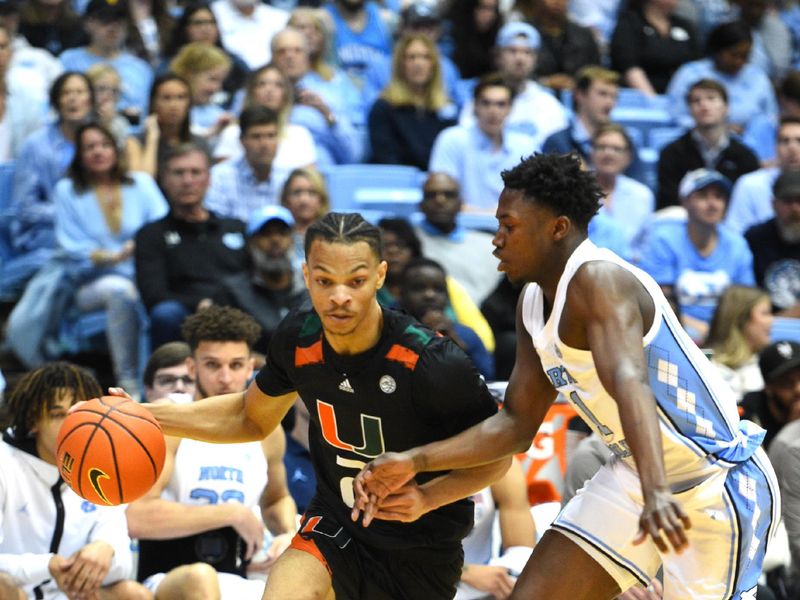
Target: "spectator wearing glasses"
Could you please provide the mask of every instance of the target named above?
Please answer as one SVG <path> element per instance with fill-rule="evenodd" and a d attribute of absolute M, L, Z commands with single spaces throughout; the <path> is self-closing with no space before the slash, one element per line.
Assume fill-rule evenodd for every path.
<path fill-rule="evenodd" d="M 465 228 L 459 224 L 457 218 L 463 204 L 458 183 L 454 178 L 445 173 L 432 172 L 423 185 L 423 199 L 419 207 L 425 217 L 416 229 L 425 256 L 434 257 L 440 262 L 448 274 L 464 286 L 472 300 L 478 305 L 488 296 L 497 284 L 501 276 L 497 271 L 497 260 L 492 254 L 492 234 Z"/>
<path fill-rule="evenodd" d="M 144 388 L 144 397 L 147 402 L 152 402 L 167 397 L 174 401 L 191 401 L 195 395 L 196 387 L 195 378 L 190 375 L 187 360 L 190 356 L 190 348 L 185 342 L 176 341 L 164 344 L 153 351 L 145 367 L 143 376 Z"/>

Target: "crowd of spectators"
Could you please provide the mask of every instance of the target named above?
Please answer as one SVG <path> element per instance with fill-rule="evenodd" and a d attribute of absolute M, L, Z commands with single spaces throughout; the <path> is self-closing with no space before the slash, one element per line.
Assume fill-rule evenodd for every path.
<path fill-rule="evenodd" d="M 502 186 L 500 173 L 533 152 L 575 152 L 595 174 L 606 198 L 589 227 L 590 239 L 639 265 L 659 282 L 695 342 L 707 350 L 744 412 L 771 424 L 792 422 L 800 409 L 781 409 L 779 420 L 759 354 L 769 347 L 772 318 L 800 318 L 800 7 L 791 0 L 51 0 L 0 0 L 0 298 L 10 313 L 2 342 L 26 369 L 93 347 L 108 355 L 111 369 L 104 378 L 141 398 L 153 387 L 144 369 L 150 351 L 180 339 L 184 319 L 212 305 L 231 305 L 251 315 L 262 328 L 252 350 L 262 356 L 277 323 L 288 311 L 306 302 L 302 271 L 304 231 L 316 218 L 337 207 L 328 175 L 343 165 L 364 165 L 364 179 L 373 165 L 401 165 L 419 170 L 419 204 L 409 219 L 388 210 L 368 215 L 381 227 L 388 270 L 381 303 L 406 310 L 463 346 L 487 379 L 507 379 L 514 355 L 513 315 L 518 291 L 496 272 L 490 224 Z M 86 340 L 92 319 L 100 319 L 100 335 Z M 786 453 L 796 452 L 796 443 L 786 438 Z"/>

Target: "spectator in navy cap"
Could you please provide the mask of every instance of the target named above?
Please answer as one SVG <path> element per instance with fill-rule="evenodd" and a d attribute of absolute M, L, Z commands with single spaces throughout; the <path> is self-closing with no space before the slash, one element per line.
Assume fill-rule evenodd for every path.
<path fill-rule="evenodd" d="M 800 344 L 794 341 L 783 341 L 774 342 L 759 354 L 759 367 L 765 383 L 763 390 L 746 394 L 742 402 L 743 418 L 751 420 L 762 426 L 767 432 L 762 446 L 767 450 L 772 440 L 786 424 L 800 418 Z"/>
<path fill-rule="evenodd" d="M 250 258 L 250 270 L 223 278 L 221 292 L 213 299 L 218 303 L 233 306 L 253 316 L 262 328 L 262 333 L 254 348 L 259 353 L 266 354 L 270 338 L 285 315 L 307 299 L 307 294 L 301 273 L 293 268 L 294 242 L 293 238 L 294 220 L 290 211 L 286 207 L 269 205 L 258 209 L 252 213 L 247 225 L 247 247 Z"/>

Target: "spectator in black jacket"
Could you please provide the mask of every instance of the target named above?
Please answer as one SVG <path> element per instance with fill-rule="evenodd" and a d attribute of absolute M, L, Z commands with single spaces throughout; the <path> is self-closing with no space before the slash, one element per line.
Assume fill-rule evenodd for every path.
<path fill-rule="evenodd" d="M 658 178 L 657 209 L 679 204 L 678 184 L 686 173 L 701 168 L 717 171 L 734 183 L 740 176 L 760 168 L 760 164 L 753 151 L 729 133 L 728 120 L 728 97 L 725 87 L 714 79 L 701 79 L 690 86 L 686 99 L 695 126 L 661 151 L 658 166 Z"/>
<path fill-rule="evenodd" d="M 203 206 L 210 179 L 210 157 L 203 146 L 191 142 L 178 146 L 170 151 L 163 166 L 161 184 L 170 206 L 170 212 L 166 217 L 142 227 L 136 235 L 135 263 L 137 284 L 141 297 L 149 312 L 151 321 L 151 347 L 155 348 L 164 343 L 181 339 L 180 328 L 184 318 L 198 309 L 211 304 L 213 298 L 221 289 L 222 277 L 246 270 L 245 223 L 236 219 L 220 218 Z"/>

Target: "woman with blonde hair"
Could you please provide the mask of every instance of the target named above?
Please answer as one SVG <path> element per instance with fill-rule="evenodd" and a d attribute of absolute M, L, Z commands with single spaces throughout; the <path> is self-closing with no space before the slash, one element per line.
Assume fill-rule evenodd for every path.
<path fill-rule="evenodd" d="M 315 221 L 326 214 L 330 209 L 329 196 L 323 176 L 313 167 L 294 169 L 288 177 L 283 188 L 280 201 L 292 214 L 295 222 L 295 242 L 296 256 L 302 258 L 304 254 L 304 239 L 307 228 Z"/>
<path fill-rule="evenodd" d="M 170 70 L 187 81 L 190 85 L 192 97 L 191 118 L 192 132 L 210 141 L 215 139 L 220 133 L 234 118 L 223 107 L 226 98 L 221 98 L 222 85 L 232 66 L 232 61 L 225 51 L 213 45 L 202 42 L 193 42 L 184 46 L 170 63 Z"/>
<path fill-rule="evenodd" d="M 271 63 L 252 72 L 248 78 L 245 90 L 244 108 L 255 106 L 263 106 L 278 113 L 278 146 L 272 165 L 271 179 L 280 186 L 294 169 L 313 166 L 317 159 L 317 153 L 313 138 L 306 127 L 289 122 L 294 100 L 292 85 L 287 76 Z M 222 133 L 214 150 L 215 160 L 236 159 L 243 155 L 243 150 L 240 140 L 240 128 L 238 123 L 231 123 Z"/>
<path fill-rule="evenodd" d="M 302 33 L 306 39 L 310 55 L 311 70 L 315 72 L 326 81 L 330 81 L 335 76 L 335 70 L 332 64 L 332 48 L 329 18 L 324 10 L 307 7 L 299 7 L 293 10 L 287 25 L 296 29 Z"/>
<path fill-rule="evenodd" d="M 392 76 L 390 82 L 373 105 L 369 115 L 368 124 L 372 153 L 370 162 L 382 164 L 398 164 L 415 166 L 423 170 L 427 169 L 431 150 L 435 139 L 442 130 L 455 124 L 456 109 L 446 94 L 442 81 L 441 68 L 438 49 L 428 36 L 418 33 L 405 34 L 396 44 L 392 62 Z"/>
<path fill-rule="evenodd" d="M 738 403 L 746 392 L 761 390 L 764 384 L 757 362 L 758 353 L 769 344 L 773 319 L 770 300 L 767 293 L 757 288 L 733 285 L 727 288 L 720 298 L 711 323 L 706 345 L 712 352 L 712 362 L 733 390 Z"/>

